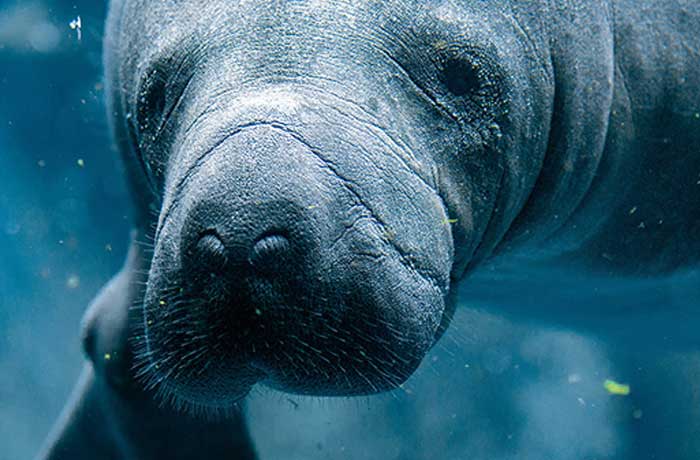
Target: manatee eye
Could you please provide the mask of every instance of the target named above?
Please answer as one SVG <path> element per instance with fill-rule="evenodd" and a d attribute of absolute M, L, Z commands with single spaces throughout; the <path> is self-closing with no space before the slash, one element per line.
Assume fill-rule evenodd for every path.
<path fill-rule="evenodd" d="M 166 103 L 167 80 L 163 77 L 163 73 L 153 68 L 145 74 L 139 86 L 134 111 L 135 115 L 127 114 L 129 134 L 134 151 L 155 195 L 159 195 L 162 162 L 154 145 L 162 126 L 163 119 Z"/>
<path fill-rule="evenodd" d="M 159 72 L 152 70 L 143 82 L 139 91 L 137 115 L 138 127 L 141 132 L 146 132 L 155 128 L 158 128 L 165 108 L 166 98 L 166 81 Z"/>
<path fill-rule="evenodd" d="M 471 62 L 465 59 L 453 58 L 449 58 L 444 64 L 444 77 L 447 88 L 454 96 L 463 96 L 475 93 L 479 90 L 481 84 L 480 81 L 478 68 Z"/>

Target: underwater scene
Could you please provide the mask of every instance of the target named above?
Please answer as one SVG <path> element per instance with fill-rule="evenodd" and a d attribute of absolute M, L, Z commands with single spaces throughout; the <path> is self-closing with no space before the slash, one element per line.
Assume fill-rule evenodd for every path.
<path fill-rule="evenodd" d="M 700 4 L 695 0 L 628 0 L 556 2 L 244 0 L 0 0 L 0 460 L 142 459 L 687 460 L 700 458 Z"/>

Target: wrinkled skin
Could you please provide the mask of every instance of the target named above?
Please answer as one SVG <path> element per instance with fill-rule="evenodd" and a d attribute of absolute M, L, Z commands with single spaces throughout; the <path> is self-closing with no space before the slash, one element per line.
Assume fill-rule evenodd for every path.
<path fill-rule="evenodd" d="M 134 202 L 135 240 L 125 268 L 94 302 L 85 319 L 85 347 L 91 362 L 46 451 L 45 458 L 116 458 L 192 458 L 225 455 L 254 457 L 236 404 L 258 383 L 295 393 L 338 396 L 369 394 L 389 390 L 406 380 L 449 324 L 460 284 L 467 290 L 465 301 L 483 299 L 519 314 L 561 319 L 572 313 L 521 307 L 522 291 L 529 295 L 528 266 L 559 274 L 566 267 L 573 277 L 655 275 L 693 266 L 700 256 L 700 140 L 693 110 L 700 108 L 698 9 L 692 2 L 521 2 L 433 1 L 297 2 L 148 1 L 124 0 L 111 3 L 105 46 L 106 79 L 111 121 L 126 168 Z M 200 423 L 187 412 L 224 416 Z M 91 418 L 110 421 L 92 427 Z"/>

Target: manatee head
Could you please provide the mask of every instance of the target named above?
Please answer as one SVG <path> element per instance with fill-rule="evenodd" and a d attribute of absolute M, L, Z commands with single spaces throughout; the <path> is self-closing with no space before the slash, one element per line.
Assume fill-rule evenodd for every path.
<path fill-rule="evenodd" d="M 364 395 L 392 389 L 406 381 L 447 326 L 454 306 L 455 284 L 481 252 L 488 252 L 509 221 L 529 178 L 509 170 L 535 160 L 522 153 L 541 148 L 540 124 L 547 111 L 532 103 L 543 89 L 528 82 L 533 65 L 511 21 L 485 2 L 161 1 L 112 1 L 105 45 L 108 102 L 114 131 L 127 166 L 140 228 L 153 227 L 153 254 L 139 317 L 144 329 L 138 338 L 144 378 L 167 398 L 186 407 L 224 409 L 235 404 L 257 382 L 292 393 L 319 395 Z"/>

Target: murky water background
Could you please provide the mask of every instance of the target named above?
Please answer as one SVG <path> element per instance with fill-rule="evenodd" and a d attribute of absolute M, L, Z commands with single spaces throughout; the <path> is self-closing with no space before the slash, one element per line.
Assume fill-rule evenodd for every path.
<path fill-rule="evenodd" d="M 376 397 L 340 400 L 301 398 L 258 388 L 248 401 L 251 429 L 263 459 L 519 459 L 694 459 L 700 457 L 700 355 L 687 352 L 620 350 L 565 331 L 519 325 L 465 306 L 458 313 L 454 326 L 403 390 Z M 100 66 L 100 44 L 105 2 L 77 1 L 0 0 L 0 460 L 31 459 L 63 406 L 82 365 L 78 323 L 89 301 L 120 265 L 125 254 L 129 226 L 128 209 L 120 169 L 106 132 Z M 682 285 L 665 284 L 656 290 L 653 301 L 670 306 L 700 300 L 692 280 Z M 631 384 L 628 396 L 612 396 L 602 385 L 607 378 Z M 81 16 L 81 37 L 69 24 Z M 638 301 L 649 302 L 648 292 Z"/>

